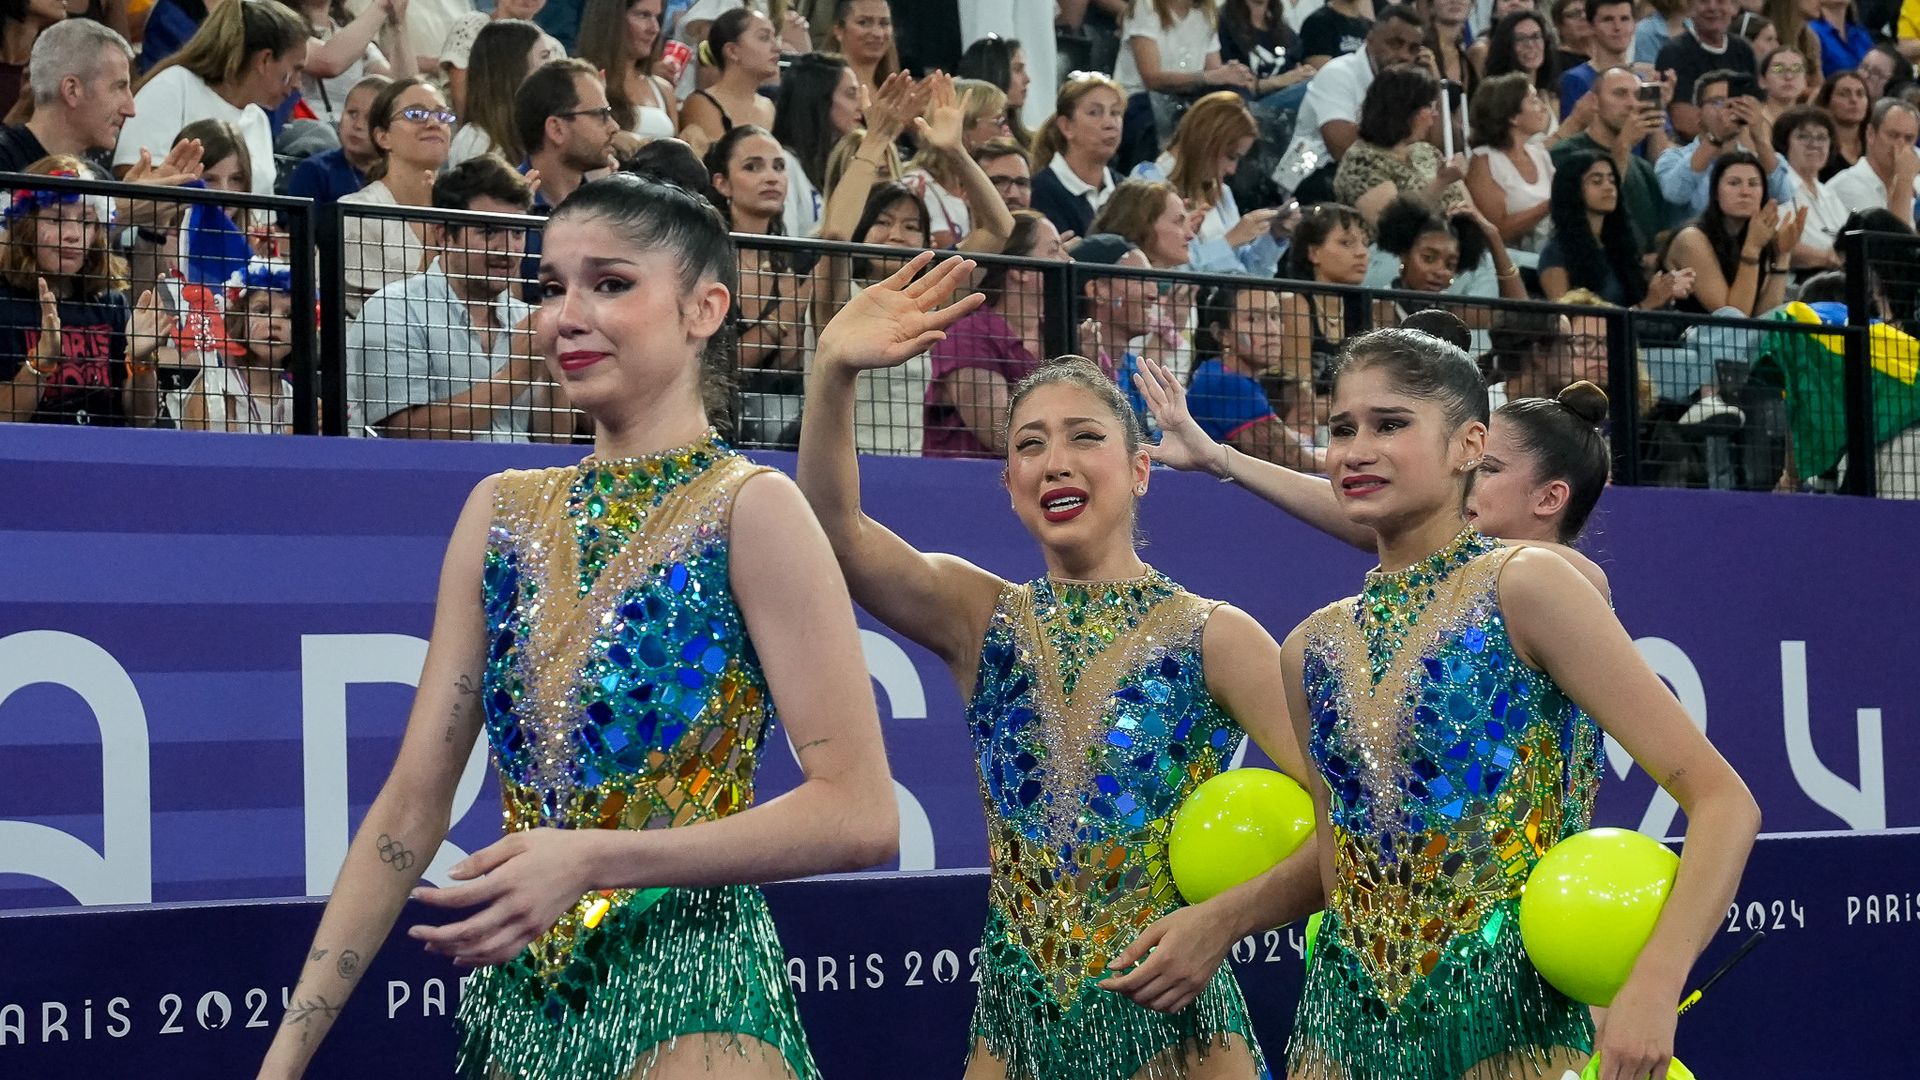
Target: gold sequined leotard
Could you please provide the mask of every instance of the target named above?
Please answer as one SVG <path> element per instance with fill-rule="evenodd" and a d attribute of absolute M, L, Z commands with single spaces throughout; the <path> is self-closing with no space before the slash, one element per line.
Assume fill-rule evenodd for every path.
<path fill-rule="evenodd" d="M 1498 575 L 1513 551 L 1468 529 L 1442 550 L 1402 572 L 1370 575 L 1363 593 L 1322 609 L 1305 622 L 1304 680 L 1310 711 L 1310 751 L 1329 789 L 1336 883 L 1307 979 L 1289 1050 L 1290 1074 L 1315 1080 L 1457 1080 L 1483 1060 L 1513 1054 L 1537 1072 L 1551 1047 L 1590 1048 L 1592 1032 L 1586 1009 L 1550 987 L 1527 960 L 1519 938 L 1516 901 L 1529 871 L 1553 843 L 1588 826 L 1597 784 L 1599 732 L 1548 677 L 1518 660 L 1499 606 Z"/>
<path fill-rule="evenodd" d="M 485 560 L 483 595 L 489 637 L 483 686 L 487 730 L 501 782 L 507 832 L 540 828 L 668 829 L 727 816 L 751 804 L 758 756 L 774 719 L 764 679 L 729 584 L 728 528 L 735 495 L 760 470 L 710 434 L 691 446 L 644 458 L 589 460 L 575 467 L 502 475 Z M 512 961 L 477 972 L 460 1003 L 462 1074 L 489 1080 L 610 1080 L 645 1075 L 661 1049 L 694 1032 L 733 1036 L 734 1049 L 778 1053 L 800 1080 L 815 1077 L 775 930 L 759 889 L 734 887 L 589 893 Z"/>

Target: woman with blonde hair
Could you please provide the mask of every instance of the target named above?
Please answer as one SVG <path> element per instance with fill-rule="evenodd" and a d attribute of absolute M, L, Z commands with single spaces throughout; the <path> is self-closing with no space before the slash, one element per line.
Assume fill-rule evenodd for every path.
<path fill-rule="evenodd" d="M 1272 278 L 1282 250 L 1271 229 L 1280 212 L 1277 208 L 1259 208 L 1242 215 L 1227 180 L 1235 175 L 1242 158 L 1252 149 L 1258 135 L 1256 120 L 1240 95 L 1232 91 L 1218 91 L 1200 98 L 1184 115 L 1167 148 L 1156 160 L 1139 164 L 1132 173 L 1134 180 L 1166 180 L 1200 219 L 1186 259 L 1189 269 L 1220 273 L 1246 273 Z"/>
<path fill-rule="evenodd" d="M 673 137 L 677 129 L 678 107 L 671 82 L 656 73 L 666 38 L 661 26 L 665 0 L 587 0 L 582 15 L 577 47 L 579 56 L 604 72 L 608 99 L 621 130 L 643 138 Z"/>
<path fill-rule="evenodd" d="M 1033 191 L 1032 208 L 1046 215 L 1063 234 L 1087 235 L 1094 215 L 1112 195 L 1117 182 L 1111 163 L 1120 146 L 1126 98 L 1119 84 L 1104 74 L 1078 71 L 1059 86 L 1055 111 L 1036 132 L 1032 150 Z"/>
<path fill-rule="evenodd" d="M 997 131 L 1004 131 L 1005 97 L 995 86 L 975 80 L 955 80 L 937 73 L 928 80 L 936 85 L 933 101 L 957 102 L 962 112 L 962 154 L 945 153 L 940 147 L 926 145 L 911 159 L 911 167 L 900 179 L 919 194 L 928 211 L 932 230 L 927 242 L 936 249 L 960 246 L 974 230 L 976 220 L 993 225 L 995 251 L 1014 227 L 1003 200 L 972 157 L 969 134 L 985 120 L 995 121 Z M 969 92 L 961 93 L 961 82 L 974 83 Z"/>

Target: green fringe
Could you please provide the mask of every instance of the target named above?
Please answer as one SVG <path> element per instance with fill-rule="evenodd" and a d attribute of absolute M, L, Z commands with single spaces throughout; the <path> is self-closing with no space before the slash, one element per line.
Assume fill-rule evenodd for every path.
<path fill-rule="evenodd" d="M 1174 1015 L 1152 1011 L 1085 979 L 1071 1002 L 1064 1009 L 1050 991 L 1040 970 L 1011 936 L 1000 911 L 990 910 L 983 938 L 979 993 L 971 1033 L 1005 1068 L 1009 1080 L 1127 1080 L 1138 1075 L 1144 1080 L 1176 1080 L 1185 1076 L 1190 1059 L 1230 1045 L 1235 1036 L 1247 1043 L 1257 1065 L 1256 1075 L 1264 1075 L 1264 1060 L 1252 1030 L 1242 994 L 1230 969 L 1224 964 L 1192 1004 Z M 1173 1049 L 1172 1061 L 1155 1058 Z"/>
<path fill-rule="evenodd" d="M 1546 1074 L 1548 1053 L 1554 1046 L 1590 1051 L 1593 1033 L 1589 1011 L 1550 986 L 1528 960 L 1519 936 L 1516 899 L 1494 905 L 1478 930 L 1457 934 L 1434 969 L 1393 1009 L 1382 999 L 1334 913 L 1325 915 L 1288 1050 L 1289 1074 L 1314 1080 L 1457 1080 L 1478 1063 L 1502 1054 L 1518 1054 L 1538 1077 Z"/>
<path fill-rule="evenodd" d="M 616 1080 L 645 1075 L 678 1036 L 706 1033 L 752 1036 L 782 1055 L 798 1080 L 817 1080 L 818 1073 L 803 1032 L 773 923 L 760 890 L 745 886 L 671 890 L 650 906 L 620 906 L 580 939 L 564 969 L 548 980 L 527 950 L 508 963 L 480 970 L 464 992 L 458 1016 L 463 1036 L 457 1067 L 459 1075 L 474 1080 Z M 742 1055 L 763 1049 L 740 1039 L 734 1045 Z"/>

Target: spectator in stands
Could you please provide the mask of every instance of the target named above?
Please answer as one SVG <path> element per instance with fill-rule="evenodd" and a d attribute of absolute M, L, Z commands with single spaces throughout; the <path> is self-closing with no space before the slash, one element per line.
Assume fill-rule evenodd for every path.
<path fill-rule="evenodd" d="M 914 119 L 920 149 L 902 180 L 920 196 L 928 211 L 932 230 L 927 241 L 933 246 L 988 253 L 1000 251 L 1014 227 L 1010 214 L 991 182 L 965 147 L 966 111 L 955 90 L 955 79 L 937 72 L 925 81 L 929 94 L 926 116 Z"/>
<path fill-rule="evenodd" d="M 1757 57 L 1764 57 L 1781 46 L 1777 30 L 1771 19 L 1753 12 L 1742 10 L 1737 16 L 1732 26 L 1732 32 L 1748 42 Z"/>
<path fill-rule="evenodd" d="M 1005 93 L 991 83 L 979 79 L 957 78 L 954 84 L 964 107 L 964 143 L 968 153 L 995 139 L 1011 137 L 1011 131 L 1007 124 L 1008 108 Z"/>
<path fill-rule="evenodd" d="M 719 73 L 711 87 L 697 91 L 685 101 L 680 118 L 680 135 L 699 153 L 737 124 L 749 123 L 771 129 L 775 120 L 774 104 L 759 93 L 759 89 L 778 80 L 781 53 L 773 25 L 767 17 L 749 7 L 731 9 L 715 19 L 707 37 L 698 50 L 701 63 Z"/>
<path fill-rule="evenodd" d="M 46 156 L 66 156 L 84 161 L 100 176 L 110 175 L 107 158 L 119 140 L 123 124 L 136 114 L 130 80 L 131 47 L 117 34 L 92 20 L 78 19 L 51 26 L 35 40 L 30 61 L 34 116 L 22 125 L 0 128 L 0 171 L 19 172 Z"/>
<path fill-rule="evenodd" d="M 45 30 L 67 19 L 68 14 L 64 0 L 11 0 L 0 6 L 0 117 L 8 116 L 27 93 L 27 74 L 33 45 Z"/>
<path fill-rule="evenodd" d="M 1772 144 L 1772 123 L 1758 98 L 1730 92 L 1742 77 L 1734 71 L 1714 71 L 1701 76 L 1695 82 L 1695 103 L 1700 119 L 1700 134 L 1688 144 L 1669 148 L 1659 158 L 1655 168 L 1663 197 L 1679 217 L 1695 218 L 1705 210 L 1713 187 L 1709 172 L 1719 159 L 1736 154 L 1754 155 L 1763 170 L 1769 198 L 1785 203 L 1793 197 L 1787 161 L 1774 152 Z"/>
<path fill-rule="evenodd" d="M 463 81 L 465 104 L 452 110 L 462 118 L 449 152 L 449 163 L 456 164 L 488 152 L 496 153 L 515 164 L 527 154 L 518 137 L 514 117 L 514 103 L 519 88 L 529 74 L 557 57 L 552 39 L 531 22 L 519 20 L 496 20 L 483 25 L 468 54 L 471 76 Z"/>
<path fill-rule="evenodd" d="M 1247 68 L 1253 79 L 1251 97 L 1266 99 L 1289 88 L 1300 86 L 1312 77 L 1316 69 L 1311 63 L 1298 62 L 1299 42 L 1283 13 L 1281 0 L 1221 0 L 1218 30 L 1222 62 L 1227 65 L 1240 64 Z M 1297 107 L 1299 90 L 1293 98 L 1281 98 Z M 1356 43 L 1365 36 L 1363 29 L 1355 38 Z"/>
<path fill-rule="evenodd" d="M 1699 112 L 1695 102 L 1695 84 L 1700 77 L 1712 71 L 1724 69 L 1743 73 L 1757 71 L 1756 57 L 1750 44 L 1744 39 L 1729 33 L 1736 0 L 1694 0 L 1691 28 L 1671 41 L 1655 59 L 1655 67 L 1660 73 L 1674 72 L 1675 78 L 1669 116 L 1673 128 L 1680 138 L 1691 140 L 1699 134 Z"/>
<path fill-rule="evenodd" d="M 1836 127 L 1829 113 L 1815 106 L 1800 106 L 1787 110 L 1773 126 L 1774 150 L 1788 161 L 1793 192 L 1792 205 L 1809 212 L 1799 245 L 1791 253 L 1791 263 L 1795 270 L 1813 270 L 1840 267 L 1841 261 L 1833 245 L 1849 213 L 1843 200 L 1821 180 L 1818 173 L 1830 155 Z"/>
<path fill-rule="evenodd" d="M 1857 69 L 1866 81 L 1869 92 L 1876 100 L 1882 97 L 1903 95 L 1915 80 L 1915 66 L 1894 45 L 1883 42 L 1872 48 L 1861 61 Z"/>
<path fill-rule="evenodd" d="M 449 99 L 455 111 L 465 117 L 470 111 L 467 100 L 468 84 L 474 65 L 472 55 L 485 28 L 495 22 L 523 22 L 533 26 L 532 19 L 544 8 L 546 0 L 503 0 L 496 3 L 492 12 L 471 11 L 463 15 L 455 22 L 438 48 L 437 69 L 446 84 Z M 547 36 L 549 54 L 529 67 L 565 56 L 565 50 L 554 40 Z M 523 55 L 534 50 L 529 41 L 521 51 Z M 535 25 L 534 31 L 545 38 L 545 33 Z"/>
<path fill-rule="evenodd" d="M 1118 84 L 1102 74 L 1081 72 L 1069 77 L 1060 87 L 1055 110 L 1036 135 L 1033 152 L 1033 208 L 1042 212 L 1064 234 L 1087 235 L 1094 215 L 1112 195 L 1117 181 L 1109 166 L 1120 146 L 1125 98 Z"/>
<path fill-rule="evenodd" d="M 1467 161 L 1462 154 L 1446 162 L 1430 139 L 1439 121 L 1440 84 L 1429 69 L 1416 65 L 1402 65 L 1379 72 L 1367 92 L 1356 131 L 1357 138 L 1341 160 L 1334 182 L 1334 195 L 1373 221 L 1384 206 L 1403 194 L 1433 199 L 1447 213 L 1469 200 L 1463 182 Z"/>
<path fill-rule="evenodd" d="M 1370 258 L 1369 274 L 1380 273 L 1383 264 L 1399 266 L 1399 273 L 1385 284 L 1385 289 L 1466 296 L 1490 296 L 1496 293 L 1510 300 L 1527 300 L 1527 291 L 1496 229 L 1468 205 L 1448 217 L 1437 213 L 1424 199 L 1402 197 L 1384 208 L 1376 228 L 1377 245 L 1384 258 Z M 1423 304 L 1410 306 L 1403 300 L 1376 299 L 1373 316 L 1376 325 L 1397 325 Z M 1484 307 L 1454 309 L 1462 321 L 1473 328 L 1486 329 L 1491 313 Z M 1482 269 L 1491 261 L 1491 274 Z"/>
<path fill-rule="evenodd" d="M 1557 69 L 1564 72 L 1589 60 L 1592 32 L 1585 13 L 1585 0 L 1553 0 L 1549 13 L 1552 19 L 1558 42 Z"/>
<path fill-rule="evenodd" d="M 1835 123 L 1835 140 L 1828 160 L 1821 172 L 1821 180 L 1828 181 L 1860 160 L 1865 150 L 1869 115 L 1873 101 L 1863 77 L 1858 72 L 1840 72 L 1826 79 L 1815 98 L 1815 104 L 1829 112 Z"/>
<path fill-rule="evenodd" d="M 1562 314 L 1530 308 L 1503 308 L 1493 314 L 1489 338 L 1491 347 L 1484 360 L 1490 407 L 1496 409 L 1510 400 L 1527 397 L 1550 397 L 1559 391 L 1548 386 L 1564 387 L 1576 380 L 1567 377 L 1573 369 L 1569 339 L 1571 332 L 1570 320 Z M 1598 383 L 1605 383 L 1605 373 L 1602 369 Z"/>
<path fill-rule="evenodd" d="M 172 329 L 172 316 L 162 316 L 150 290 L 130 309 L 118 260 L 109 247 L 110 203 L 105 196 L 49 191 L 15 191 L 0 218 L 6 237 L 0 244 L 0 421 L 115 426 L 151 426 L 159 404 L 154 355 Z M 49 157 L 30 165 L 28 173 L 78 178 L 84 167 L 76 157 Z"/>
<path fill-rule="evenodd" d="M 368 75 L 353 86 L 342 102 L 337 128 L 341 146 L 308 157 L 295 166 L 288 183 L 288 195 L 312 199 L 322 205 L 332 204 L 340 198 L 358 191 L 366 185 L 368 174 L 379 160 L 379 154 L 372 141 L 368 121 L 373 102 L 392 80 L 385 75 Z"/>
<path fill-rule="evenodd" d="M 1763 108 L 1769 121 L 1777 121 L 1784 112 L 1802 103 L 1808 95 L 1808 60 L 1793 48 L 1781 47 L 1764 54 L 1760 64 L 1759 87 L 1763 100 Z"/>
<path fill-rule="evenodd" d="M 178 52 L 196 33 L 207 16 L 209 10 L 205 0 L 156 0 L 149 10 L 139 35 L 140 50 L 135 67 L 139 74 L 144 75 L 164 60 Z"/>
<path fill-rule="evenodd" d="M 208 118 L 232 121 L 247 137 L 257 192 L 272 193 L 276 178 L 268 112 L 278 107 L 298 84 L 305 62 L 311 28 L 303 17 L 275 0 L 255 0 L 244 3 L 222 3 L 212 10 L 190 42 L 147 75 L 135 94 L 135 115 L 124 124 L 112 162 L 118 175 L 138 162 L 143 149 L 161 157 L 177 130 L 196 119 Z"/>
<path fill-rule="evenodd" d="M 1468 98 L 1477 86 L 1477 75 L 1466 58 L 1468 20 L 1472 5 L 1470 0 L 1416 0 L 1416 7 L 1423 13 L 1426 28 L 1425 45 L 1432 59 L 1432 66 L 1437 76 L 1463 87 Z"/>
<path fill-rule="evenodd" d="M 575 59 L 551 61 L 532 72 L 516 91 L 514 103 L 515 138 L 526 153 L 529 171 L 537 171 L 541 180 L 533 205 L 538 210 L 557 205 L 584 182 L 588 173 L 618 165 L 611 157 L 612 139 L 617 130 L 601 79 L 589 63 Z"/>
<path fill-rule="evenodd" d="M 341 0 L 302 0 L 301 11 L 314 29 L 300 86 L 303 100 L 317 118 L 328 123 L 338 123 L 350 90 L 367 74 L 407 77 L 416 73 L 418 67 L 404 22 L 408 0 L 373 0 L 355 17 L 349 17 Z M 374 42 L 384 34 L 391 57 Z"/>
<path fill-rule="evenodd" d="M 1157 155 L 1161 141 L 1171 134 L 1172 98 L 1191 98 L 1222 87 L 1252 92 L 1255 79 L 1243 64 L 1225 64 L 1220 57 L 1216 0 L 1136 0 L 1122 30 L 1123 44 L 1114 79 L 1128 95 L 1121 152 L 1122 169 Z"/>
<path fill-rule="evenodd" d="M 369 173 L 370 181 L 362 190 L 339 200 L 340 206 L 426 206 L 432 203 L 435 175 L 446 163 L 454 119 L 438 90 L 417 75 L 391 83 L 375 99 L 369 111 L 369 131 L 380 160 Z M 360 299 L 422 270 L 427 258 L 423 222 L 358 215 L 348 211 L 341 223 L 348 313 L 358 312 Z"/>
<path fill-rule="evenodd" d="M 1140 248 L 1155 269 L 1187 269 L 1194 237 L 1194 215 L 1170 182 L 1133 179 L 1122 183 L 1091 225 L 1092 232 L 1118 234 Z"/>
<path fill-rule="evenodd" d="M 1336 203 L 1323 203 L 1308 209 L 1295 229 L 1286 262 L 1286 276 L 1296 281 L 1357 287 L 1364 281 L 1368 268 L 1371 225 L 1355 208 Z M 1314 291 L 1285 294 L 1281 299 L 1289 341 L 1287 356 L 1310 356 L 1317 375 L 1333 358 L 1344 340 L 1345 295 Z"/>
<path fill-rule="evenodd" d="M 656 72 L 666 40 L 662 27 L 665 0 L 585 0 L 577 54 L 603 72 L 609 101 L 620 130 L 637 139 L 673 137 L 678 129 L 678 106 L 672 83 Z"/>
<path fill-rule="evenodd" d="M 1632 56 L 1643 62 L 1651 62 L 1673 40 L 1685 32 L 1692 7 L 1692 0 L 1650 0 L 1649 9 L 1636 25 Z M 1742 23 L 1753 12 L 1742 10 Z M 1751 41 L 1751 37 L 1736 28 L 1735 32 Z"/>
<path fill-rule="evenodd" d="M 1628 216 L 1639 229 L 1632 235 L 1642 256 L 1650 252 L 1654 237 L 1666 227 L 1671 216 L 1652 163 L 1667 147 L 1664 118 L 1659 109 L 1639 99 L 1640 80 L 1632 71 L 1616 66 L 1605 71 L 1595 87 L 1590 103 L 1560 128 L 1563 135 L 1572 127 L 1579 130 L 1553 145 L 1550 152 L 1556 175 L 1564 172 L 1573 158 L 1584 153 L 1604 154 L 1614 161 L 1619 197 Z M 1644 144 L 1645 158 L 1634 152 Z"/>
<path fill-rule="evenodd" d="M 1166 151 L 1153 161 L 1141 163 L 1133 172 L 1134 179 L 1167 182 L 1187 206 L 1203 212 L 1186 261 L 1192 270 L 1219 273 L 1248 273 L 1271 278 L 1276 270 L 1282 249 L 1271 230 L 1279 208 L 1258 208 L 1242 216 L 1232 189 L 1224 182 L 1233 177 L 1258 135 L 1257 123 L 1239 93 L 1220 91 L 1204 96 L 1190 108 L 1180 122 Z"/>
<path fill-rule="evenodd" d="M 873 90 L 880 88 L 889 76 L 901 70 L 894 38 L 891 8 L 886 0 L 836 0 L 831 33 L 838 46 L 838 50 L 853 70 L 859 82 Z"/>
<path fill-rule="evenodd" d="M 1855 164 L 1834 176 L 1828 184 L 1850 213 L 1870 209 L 1885 209 L 1912 225 L 1914 197 L 1920 194 L 1920 156 L 1916 156 L 1915 141 L 1920 132 L 1920 112 L 1902 100 L 1887 98 L 1876 102 L 1870 115 L 1864 153 Z"/>
<path fill-rule="evenodd" d="M 1201 299 L 1196 351 L 1206 358 L 1193 370 L 1186 394 L 1192 415 L 1209 436 L 1248 455 L 1305 471 L 1324 471 L 1326 457 L 1300 429 L 1311 429 L 1311 366 L 1306 357 L 1288 353 L 1280 295 L 1272 288 L 1217 284 Z M 1276 413 L 1264 384 L 1269 381 L 1294 387 L 1295 409 L 1306 414 L 1284 419 Z"/>
<path fill-rule="evenodd" d="M 771 130 L 785 149 L 788 161 L 789 192 L 785 220 L 790 235 L 811 236 L 817 232 L 824 205 L 827 164 L 834 146 L 860 125 L 861 115 L 859 84 L 844 59 L 834 54 L 808 53 L 794 58 L 788 65 L 775 101 L 775 124 Z"/>
<path fill-rule="evenodd" d="M 800 55 L 813 48 L 810 22 L 802 13 L 805 2 L 777 2 L 773 0 L 694 0 L 690 5 L 683 0 L 675 0 L 671 7 L 675 32 L 682 40 L 695 49 L 709 37 L 713 23 L 724 12 L 744 6 L 754 8 L 776 25 L 779 48 L 783 55 Z"/>
<path fill-rule="evenodd" d="M 1561 120 L 1568 119 L 1586 94 L 1597 87 L 1601 74 L 1616 66 L 1630 71 L 1634 61 L 1634 0 L 1584 0 L 1584 14 L 1590 29 L 1587 62 L 1565 69 L 1560 78 L 1558 100 Z"/>
<path fill-rule="evenodd" d="M 1376 22 L 1369 14 L 1373 7 L 1364 0 L 1328 0 L 1325 4 L 1308 15 L 1301 24 L 1297 50 L 1306 66 L 1321 70 L 1335 58 L 1361 52 L 1365 47 Z"/>
<path fill-rule="evenodd" d="M 1510 248 L 1539 252 L 1551 230 L 1548 215 L 1554 169 L 1550 154 L 1534 138 L 1544 133 L 1552 122 L 1551 108 L 1533 81 L 1520 71 L 1490 76 L 1479 85 L 1472 100 L 1470 117 L 1473 145 L 1465 183 L 1478 211 L 1497 227 Z"/>
<path fill-rule="evenodd" d="M 1542 96 L 1547 105 L 1549 118 L 1558 115 L 1559 70 L 1551 31 L 1545 18 L 1530 7 L 1502 17 L 1490 35 L 1484 72 L 1485 79 L 1513 73 L 1523 74 Z"/>
<path fill-rule="evenodd" d="M 525 246 L 525 230 L 510 225 L 451 222 L 440 226 L 441 255 L 420 272 L 391 283 L 369 298 L 359 318 L 349 326 L 346 343 L 354 418 L 352 433 L 393 437 L 517 441 L 525 439 L 539 369 L 526 324 L 532 310 L 512 290 Z M 500 159 L 485 155 L 453 167 L 433 183 L 432 198 L 437 210 L 525 214 L 532 198 L 528 182 Z"/>
<path fill-rule="evenodd" d="M 1361 51 L 1335 58 L 1314 74 L 1298 114 L 1294 140 L 1277 170 L 1275 179 L 1287 190 L 1295 192 L 1303 206 L 1331 198 L 1336 165 L 1357 137 L 1357 126 L 1365 96 L 1378 71 L 1416 61 L 1422 47 L 1422 21 L 1412 6 L 1397 4 L 1380 11 Z"/>
<path fill-rule="evenodd" d="M 1021 119 L 1031 84 L 1024 52 L 1020 42 L 993 33 L 970 44 L 962 56 L 955 72 L 958 77 L 983 80 L 997 86 L 1006 96 L 1005 118 L 1008 135 L 1023 146 L 1031 144 L 1032 134 Z"/>
<path fill-rule="evenodd" d="M 924 455 L 932 457 L 1005 457 L 1004 422 L 1013 387 L 1039 366 L 1045 351 L 1042 323 L 1045 282 L 1037 271 L 995 263 L 985 268 L 979 287 L 988 301 L 948 329 L 946 337 L 931 348 L 932 371 L 924 415 Z M 1016 214 L 1006 254 L 1055 262 L 1069 261 L 1056 229 L 1042 214 L 1029 210 Z"/>
<path fill-rule="evenodd" d="M 289 365 L 293 354 L 291 272 L 282 264 L 254 263 L 241 274 L 239 292 L 228 308 L 224 338 L 230 347 L 227 354 L 202 369 L 184 396 L 180 427 L 189 430 L 264 433 L 292 433 L 293 399 L 288 381 Z"/>
<path fill-rule="evenodd" d="M 1773 24 L 1780 46 L 1793 48 L 1806 58 L 1809 64 L 1808 87 L 1820 87 L 1824 78 L 1838 73 L 1824 71 L 1820 62 L 1821 50 L 1819 39 L 1810 22 L 1820 17 L 1820 0 L 1765 0 L 1764 7 L 1766 16 Z"/>
<path fill-rule="evenodd" d="M 1509 15 L 1530 12 L 1540 15 L 1544 23 L 1545 16 L 1531 0 L 1494 0 L 1485 25 L 1476 27 L 1473 39 L 1467 49 L 1467 60 L 1478 78 L 1485 78 L 1490 48 L 1490 38 L 1500 22 Z M 1482 5 L 1477 2 L 1472 5 L 1477 16 Z M 1557 80 L 1551 89 L 1557 90 Z"/>
<path fill-rule="evenodd" d="M 1649 280 L 1641 264 L 1642 243 L 1621 197 L 1621 178 L 1613 157 L 1588 151 L 1556 162 L 1550 213 L 1554 233 L 1540 254 L 1539 271 L 1542 288 L 1548 300 L 1557 300 L 1571 289 L 1587 288 L 1611 304 L 1657 310 L 1666 307 L 1676 294 L 1676 276 L 1662 271 Z M 1681 290 L 1691 282 L 1679 281 Z"/>
<path fill-rule="evenodd" d="M 1856 8 L 1852 0 L 1821 0 L 1819 17 L 1810 20 L 1810 26 L 1820 40 L 1822 69 L 1830 74 L 1862 68 L 1866 56 L 1875 49 L 1874 37 L 1859 22 Z M 1880 86 L 1873 87 L 1876 98 L 1885 94 L 1884 78 Z M 1891 56 L 1883 55 L 1883 60 L 1901 61 L 1898 51 L 1893 51 Z M 1890 65 L 1885 71 L 1890 76 L 1895 68 Z M 1873 75 L 1864 71 L 1869 77 L 1871 87 Z"/>
<path fill-rule="evenodd" d="M 940 248 L 956 247 L 973 228 L 972 203 L 992 189 L 990 180 L 980 194 L 971 199 L 966 189 L 967 172 L 978 167 L 971 156 L 975 129 L 984 120 L 1004 135 L 1005 96 L 989 84 L 974 81 L 970 89 L 961 86 L 970 80 L 955 80 L 941 73 L 930 77 L 945 87 L 942 93 L 957 100 L 961 113 L 960 155 L 954 156 L 921 148 L 901 180 L 915 189 L 927 206 L 932 224 L 931 245 Z M 998 201 L 997 192 L 989 201 Z"/>
<path fill-rule="evenodd" d="M 1676 309 L 1756 317 L 1783 303 L 1789 268 L 1788 255 L 1797 246 L 1808 212 L 1796 209 L 1782 222 L 1777 204 L 1768 197 L 1766 179 L 1756 155 L 1742 149 L 1718 158 L 1710 174 L 1714 196 L 1700 215 L 1674 234 L 1662 263 L 1669 271 L 1693 270 L 1694 282 L 1689 296 L 1677 299 Z"/>
<path fill-rule="evenodd" d="M 1032 204 L 1033 185 L 1027 152 L 1011 140 L 996 140 L 979 148 L 974 154 L 975 159 L 1009 210 L 1016 211 L 1030 208 Z"/>
<path fill-rule="evenodd" d="M 810 284 L 794 272 L 795 253 L 767 250 L 743 244 L 738 252 L 737 347 L 740 389 L 749 394 L 791 397 L 790 419 L 797 421 L 804 390 L 800 380 L 805 356 L 806 308 Z M 733 233 L 762 236 L 783 234 L 782 221 L 790 178 L 786 154 L 767 130 L 751 125 L 737 125 L 710 148 L 705 163 L 718 204 Z M 751 441 L 778 445 L 792 443 L 786 422 L 774 429 L 747 432 Z M 788 410 L 777 415 L 787 419 Z"/>

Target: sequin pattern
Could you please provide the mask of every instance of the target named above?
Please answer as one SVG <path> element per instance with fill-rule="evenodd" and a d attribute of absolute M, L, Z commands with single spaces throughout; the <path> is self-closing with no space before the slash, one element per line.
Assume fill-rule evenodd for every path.
<path fill-rule="evenodd" d="M 1296 1032 L 1293 1064 L 1315 1076 L 1390 1077 L 1457 1076 L 1485 1054 L 1580 1041 L 1585 1021 L 1526 964 L 1517 936 L 1515 902 L 1528 872 L 1552 843 L 1588 825 L 1598 774 L 1598 732 L 1548 677 L 1517 659 L 1498 601 L 1497 576 L 1512 551 L 1469 530 L 1437 554 L 1397 574 L 1372 574 L 1362 594 L 1322 609 L 1306 622 L 1304 678 L 1310 713 L 1310 752 L 1330 791 L 1336 882 L 1322 936 L 1334 945 L 1316 958 Z M 1348 1048 L 1347 1066 L 1331 1069 L 1335 1046 Z"/>

